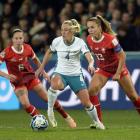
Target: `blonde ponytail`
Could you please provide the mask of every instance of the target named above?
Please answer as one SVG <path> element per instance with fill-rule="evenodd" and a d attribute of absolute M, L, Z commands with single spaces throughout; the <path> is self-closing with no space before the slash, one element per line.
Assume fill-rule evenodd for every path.
<path fill-rule="evenodd" d="M 80 31 L 80 25 L 76 19 L 71 19 L 72 24 L 72 28 L 74 32 L 75 33 L 79 33 Z"/>
<path fill-rule="evenodd" d="M 111 23 L 109 22 L 101 16 L 99 15 L 95 16 L 97 17 L 98 20 L 99 18 L 103 32 L 109 33 L 110 34 L 115 35 L 117 34 L 113 31 L 111 27 Z"/>

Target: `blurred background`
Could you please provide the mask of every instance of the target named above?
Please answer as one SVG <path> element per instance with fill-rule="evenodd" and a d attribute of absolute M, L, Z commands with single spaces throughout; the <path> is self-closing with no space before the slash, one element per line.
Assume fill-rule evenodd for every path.
<path fill-rule="evenodd" d="M 140 0 L 58 0 L 0 0 L 0 52 L 6 47 L 10 40 L 10 33 L 13 28 L 21 28 L 25 33 L 25 42 L 26 42 L 32 45 L 33 49 L 41 61 L 45 52 L 48 48 L 54 38 L 61 35 L 60 32 L 60 27 L 63 21 L 68 19 L 73 18 L 77 19 L 81 25 L 81 31 L 79 36 L 85 40 L 87 35 L 86 24 L 87 18 L 98 15 L 101 15 L 110 21 L 113 29 L 117 34 L 117 36 L 124 50 L 127 54 L 127 65 L 132 77 L 136 89 L 140 94 Z M 102 90 L 100 96 L 101 103 L 104 109 L 129 109 L 133 108 L 133 107 L 129 100 L 125 96 L 117 83 L 110 80 Z M 17 100 L 14 94 L 9 82 L 4 79 L 5 78 L 0 77 L 0 109 L 19 109 L 20 105 Z M 61 92 L 59 98 L 63 106 L 67 108 L 74 108 L 78 109 L 82 107 L 79 101 L 72 92 L 68 89 L 66 89 L 65 92 Z M 31 102 L 40 108 L 46 108 L 46 104 L 37 98 L 35 94 L 31 92 L 29 95 Z M 88 85 L 91 78 L 89 74 L 86 70 L 86 62 L 82 61 L 83 68 L 85 77 Z M 53 68 L 55 61 L 55 57 L 50 63 L 46 69 L 51 75 Z M 4 63 L 0 68 L 4 71 L 6 71 L 6 67 Z M 43 79 L 43 84 L 47 89 L 47 83 Z"/>

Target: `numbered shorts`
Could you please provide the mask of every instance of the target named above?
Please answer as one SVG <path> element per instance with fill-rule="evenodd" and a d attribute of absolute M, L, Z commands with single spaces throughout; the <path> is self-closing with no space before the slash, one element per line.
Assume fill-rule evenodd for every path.
<path fill-rule="evenodd" d="M 64 85 L 64 88 L 69 85 L 69 87 L 73 90 L 75 94 L 79 92 L 79 91 L 83 89 L 87 89 L 87 87 L 82 74 L 81 74 L 78 76 L 70 76 L 64 75 L 57 73 L 52 74 L 54 75 L 58 75 L 56 74 L 60 75 Z"/>
<path fill-rule="evenodd" d="M 94 72 L 100 74 L 106 76 L 104 77 L 112 78 L 115 73 L 111 73 L 103 70 L 102 69 L 98 69 Z M 124 67 L 120 75 L 120 79 L 125 76 L 129 73 L 128 69 L 125 67 Z"/>
<path fill-rule="evenodd" d="M 32 88 L 41 83 L 41 81 L 37 78 L 34 79 L 29 81 L 28 83 L 20 85 L 21 86 L 15 86 L 13 83 L 12 85 L 14 89 L 14 90 L 25 87 L 29 90 L 34 89 Z"/>

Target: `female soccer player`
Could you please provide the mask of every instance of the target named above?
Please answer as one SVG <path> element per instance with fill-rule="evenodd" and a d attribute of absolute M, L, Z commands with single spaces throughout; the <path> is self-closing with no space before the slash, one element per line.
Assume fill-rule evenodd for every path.
<path fill-rule="evenodd" d="M 72 20 L 67 20 L 62 23 L 61 30 L 62 36 L 55 38 L 52 43 L 45 55 L 42 63 L 40 67 L 37 71 L 38 75 L 42 73 L 44 71 L 44 67 L 49 60 L 53 53 L 57 52 L 58 59 L 57 65 L 53 74 L 51 78 L 51 86 L 48 91 L 48 100 L 49 105 L 48 106 L 48 110 L 50 110 L 48 116 L 52 114 L 50 113 L 53 112 L 53 106 L 55 101 L 57 97 L 57 90 L 63 90 L 68 84 L 73 91 L 74 91 L 81 101 L 87 112 L 98 129 L 105 129 L 104 125 L 102 124 L 98 118 L 97 114 L 96 109 L 92 104 L 89 99 L 89 96 L 87 88 L 85 82 L 83 78 L 83 74 L 81 70 L 80 60 L 80 56 L 81 52 L 84 54 L 89 64 L 88 69 L 92 74 L 94 70 L 93 64 L 94 62 L 92 57 L 87 46 L 83 40 L 73 35 L 76 34 L 74 33 L 80 32 L 80 26 L 78 22 L 74 19 L 70 19 Z"/>
<path fill-rule="evenodd" d="M 134 87 L 128 70 L 125 64 L 125 59 L 126 57 L 124 52 L 116 37 L 116 35 L 112 30 L 109 22 L 102 17 L 97 15 L 96 17 L 89 18 L 87 22 L 87 26 L 89 34 L 88 38 L 87 36 L 87 41 L 89 46 L 91 50 L 95 55 L 96 56 L 97 70 L 96 70 L 94 75 L 92 78 L 89 88 L 89 94 L 92 95 L 97 95 L 102 88 L 107 82 L 111 76 L 113 80 L 118 81 L 118 82 L 125 92 L 130 99 L 133 103 L 139 113 L 140 113 L 140 98 L 137 93 Z"/>
<path fill-rule="evenodd" d="M 0 71 L 0 76 L 2 76 L 10 80 L 10 81 L 14 88 L 15 93 L 23 107 L 26 111 L 28 113 L 32 116 L 39 114 L 39 111 L 29 102 L 28 95 L 28 90 L 32 89 L 33 90 L 46 102 L 48 102 L 47 93 L 40 81 L 35 75 L 34 71 L 29 63 L 29 59 L 31 58 L 38 68 L 41 64 L 38 58 L 37 57 L 29 44 L 25 44 L 24 41 L 24 34 L 22 30 L 20 29 L 15 29 L 12 34 L 12 44 L 7 47 L 4 51 L 0 53 L 0 63 L 5 62 L 7 66 L 8 72 L 10 74 L 6 74 L 5 72 Z M 70 127 L 76 127 L 76 123 L 74 121 L 69 115 L 69 114 L 64 111 L 64 110 L 56 100 L 54 107 L 55 105 L 55 108 L 62 116 L 66 121 Z M 57 126 L 56 122 L 54 125 L 53 122 L 55 121 L 54 118 L 50 118 L 50 124 L 51 122 L 53 127 L 55 127 Z M 48 77 L 47 73 L 44 72 L 44 77 Z M 53 119 L 53 121 L 52 123 L 51 119 Z"/>

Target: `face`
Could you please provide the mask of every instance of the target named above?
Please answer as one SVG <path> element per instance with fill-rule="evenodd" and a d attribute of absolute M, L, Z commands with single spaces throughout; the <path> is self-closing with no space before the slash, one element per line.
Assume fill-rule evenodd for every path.
<path fill-rule="evenodd" d="M 63 37 L 63 39 L 67 41 L 71 41 L 73 36 L 73 31 L 72 33 L 70 25 L 66 24 L 62 24 L 61 29 L 61 33 Z"/>
<path fill-rule="evenodd" d="M 12 38 L 13 46 L 17 47 L 18 46 L 22 46 L 24 41 L 24 39 L 23 32 L 18 32 L 14 33 L 14 34 Z"/>
<path fill-rule="evenodd" d="M 101 27 L 95 22 L 93 21 L 88 21 L 87 23 L 88 33 L 95 38 L 100 39 L 100 37 L 102 33 Z"/>

